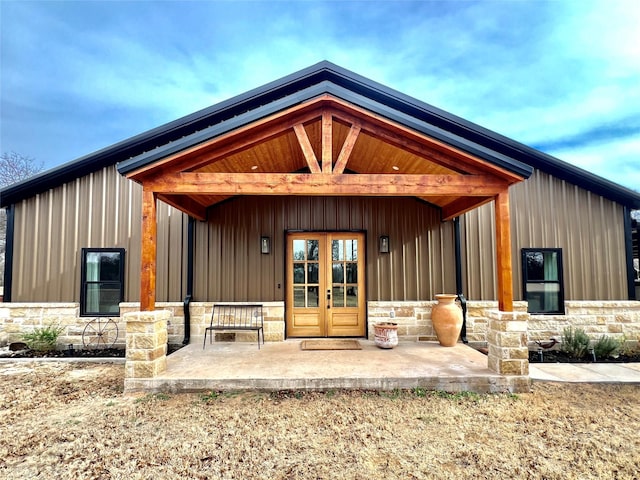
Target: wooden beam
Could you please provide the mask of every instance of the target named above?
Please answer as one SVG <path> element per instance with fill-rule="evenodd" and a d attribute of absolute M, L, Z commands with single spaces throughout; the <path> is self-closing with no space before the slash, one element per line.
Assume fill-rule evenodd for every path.
<path fill-rule="evenodd" d="M 169 156 L 133 172 L 127 174 L 127 178 L 145 182 L 147 177 L 151 177 L 160 174 L 196 169 L 203 166 L 244 151 L 285 133 L 296 125 L 305 123 L 316 119 L 321 116 L 321 109 L 313 108 L 302 110 L 298 109 L 272 116 L 217 137 L 210 139 Z"/>
<path fill-rule="evenodd" d="M 193 199 L 185 195 L 170 195 L 164 194 L 162 195 L 158 195 L 158 198 L 166 203 L 191 216 L 198 220 L 203 221 L 207 221 L 207 208 Z"/>
<path fill-rule="evenodd" d="M 322 155 L 322 174 L 331 174 L 333 166 L 333 146 L 332 137 L 333 123 L 331 113 L 326 109 L 322 114 Z"/>
<path fill-rule="evenodd" d="M 333 169 L 333 174 L 341 174 L 343 173 L 349 158 L 354 147 L 360 132 L 361 128 L 360 123 L 352 125 L 343 145 L 335 165 Z"/>
<path fill-rule="evenodd" d="M 509 196 L 508 189 L 506 189 L 495 196 L 496 247 L 497 269 L 498 305 L 500 311 L 509 312 L 513 312 L 513 279 L 512 264 L 511 231 L 509 200 Z"/>
<path fill-rule="evenodd" d="M 493 200 L 493 197 L 463 197 L 457 199 L 450 203 L 442 207 L 442 221 L 448 221 L 469 211 L 479 207 L 484 204 L 488 203 Z"/>
<path fill-rule="evenodd" d="M 511 183 L 522 181 L 522 177 L 492 163 L 424 134 L 340 99 L 330 97 L 324 102 L 333 107 L 332 114 L 335 118 L 351 124 L 359 121 L 362 125 L 362 131 L 374 137 L 420 156 L 437 162 L 457 172 L 464 173 L 487 173 L 492 172 Z"/>
<path fill-rule="evenodd" d="M 421 175 L 399 174 L 352 174 L 332 175 L 310 174 L 260 173 L 190 173 L 168 174 L 145 182 L 145 186 L 160 194 L 193 194 L 226 196 L 241 195 L 306 195 L 321 196 L 325 195 L 368 196 L 477 196 L 481 197 L 494 196 L 506 188 L 506 182 L 489 175 Z"/>
<path fill-rule="evenodd" d="M 306 131 L 306 130 L 302 124 L 296 124 L 293 128 L 304 155 L 306 161 L 311 173 L 321 173 L 321 170 Z"/>
<path fill-rule="evenodd" d="M 157 244 L 156 195 L 153 191 L 143 188 L 142 201 L 142 221 L 141 244 L 141 265 L 140 288 L 140 311 L 151 311 L 155 310 L 156 286 L 156 266 Z"/>

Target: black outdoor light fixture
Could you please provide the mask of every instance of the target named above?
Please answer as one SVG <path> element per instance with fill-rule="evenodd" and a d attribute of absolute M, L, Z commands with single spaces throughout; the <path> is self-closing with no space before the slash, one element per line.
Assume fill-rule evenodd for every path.
<path fill-rule="evenodd" d="M 271 245 L 271 240 L 269 236 L 261 236 L 260 239 L 261 254 L 268 254 L 270 253 Z"/>
<path fill-rule="evenodd" d="M 387 235 L 383 235 L 379 237 L 379 253 L 389 253 L 389 236 Z"/>

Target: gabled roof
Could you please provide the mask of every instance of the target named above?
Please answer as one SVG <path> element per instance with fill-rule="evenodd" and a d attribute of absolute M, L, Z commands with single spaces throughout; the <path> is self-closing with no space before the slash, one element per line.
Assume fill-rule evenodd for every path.
<path fill-rule="evenodd" d="M 110 165 L 118 164 L 120 173 L 128 174 L 169 154 L 248 123 L 256 119 L 319 95 L 327 93 L 450 145 L 522 177 L 529 177 L 533 167 L 631 208 L 640 208 L 640 194 L 477 125 L 328 62 L 322 62 L 215 105 L 143 133 L 8 187 L 0 191 L 0 206 L 4 207 Z"/>

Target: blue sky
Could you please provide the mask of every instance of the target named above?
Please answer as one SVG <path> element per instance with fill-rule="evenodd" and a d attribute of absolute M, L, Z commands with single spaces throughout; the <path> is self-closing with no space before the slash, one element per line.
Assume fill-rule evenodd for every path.
<path fill-rule="evenodd" d="M 54 167 L 321 61 L 327 60 L 625 186 L 640 191 L 640 0 L 470 1 L 293 1 L 192 1 L 188 2 L 114 1 L 0 1 L 0 63 L 1 69 L 0 152 L 18 152 Z"/>

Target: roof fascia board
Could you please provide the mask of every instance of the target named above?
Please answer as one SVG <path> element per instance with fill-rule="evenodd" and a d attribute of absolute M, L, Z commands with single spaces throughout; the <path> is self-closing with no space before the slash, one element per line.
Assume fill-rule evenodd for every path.
<path fill-rule="evenodd" d="M 379 103 L 407 114 L 411 117 L 419 118 L 434 127 L 439 127 L 471 142 L 502 154 L 509 158 L 517 160 L 536 169 L 543 171 L 633 209 L 640 209 L 640 193 L 575 166 L 527 145 L 521 143 L 424 102 L 332 64 L 326 66 L 335 71 L 337 82 L 345 81 L 345 85 L 350 85 L 352 90 L 366 92 L 366 96 L 377 95 Z"/>
<path fill-rule="evenodd" d="M 464 140 L 468 144 L 502 155 L 510 161 L 514 160 L 550 174 L 634 209 L 640 209 L 640 193 L 626 188 L 478 125 L 329 62 L 324 61 L 294 73 L 150 130 L 45 172 L 22 182 L 0 189 L 0 207 L 4 207 L 81 176 L 144 154 L 154 149 L 213 126 L 308 88 L 328 81 L 348 92 L 407 115 L 431 126 L 435 133 L 437 129 L 448 134 L 450 139 L 456 137 Z"/>
<path fill-rule="evenodd" d="M 261 119 L 322 95 L 328 94 L 395 122 L 487 161 L 527 179 L 531 175 L 532 169 L 527 165 L 480 146 L 398 111 L 390 109 L 367 97 L 354 93 L 350 90 L 326 80 L 318 84 L 239 116 L 183 138 L 135 158 L 123 162 L 118 165 L 118 171 L 124 175 L 131 173 L 156 161 L 244 126 Z"/>

